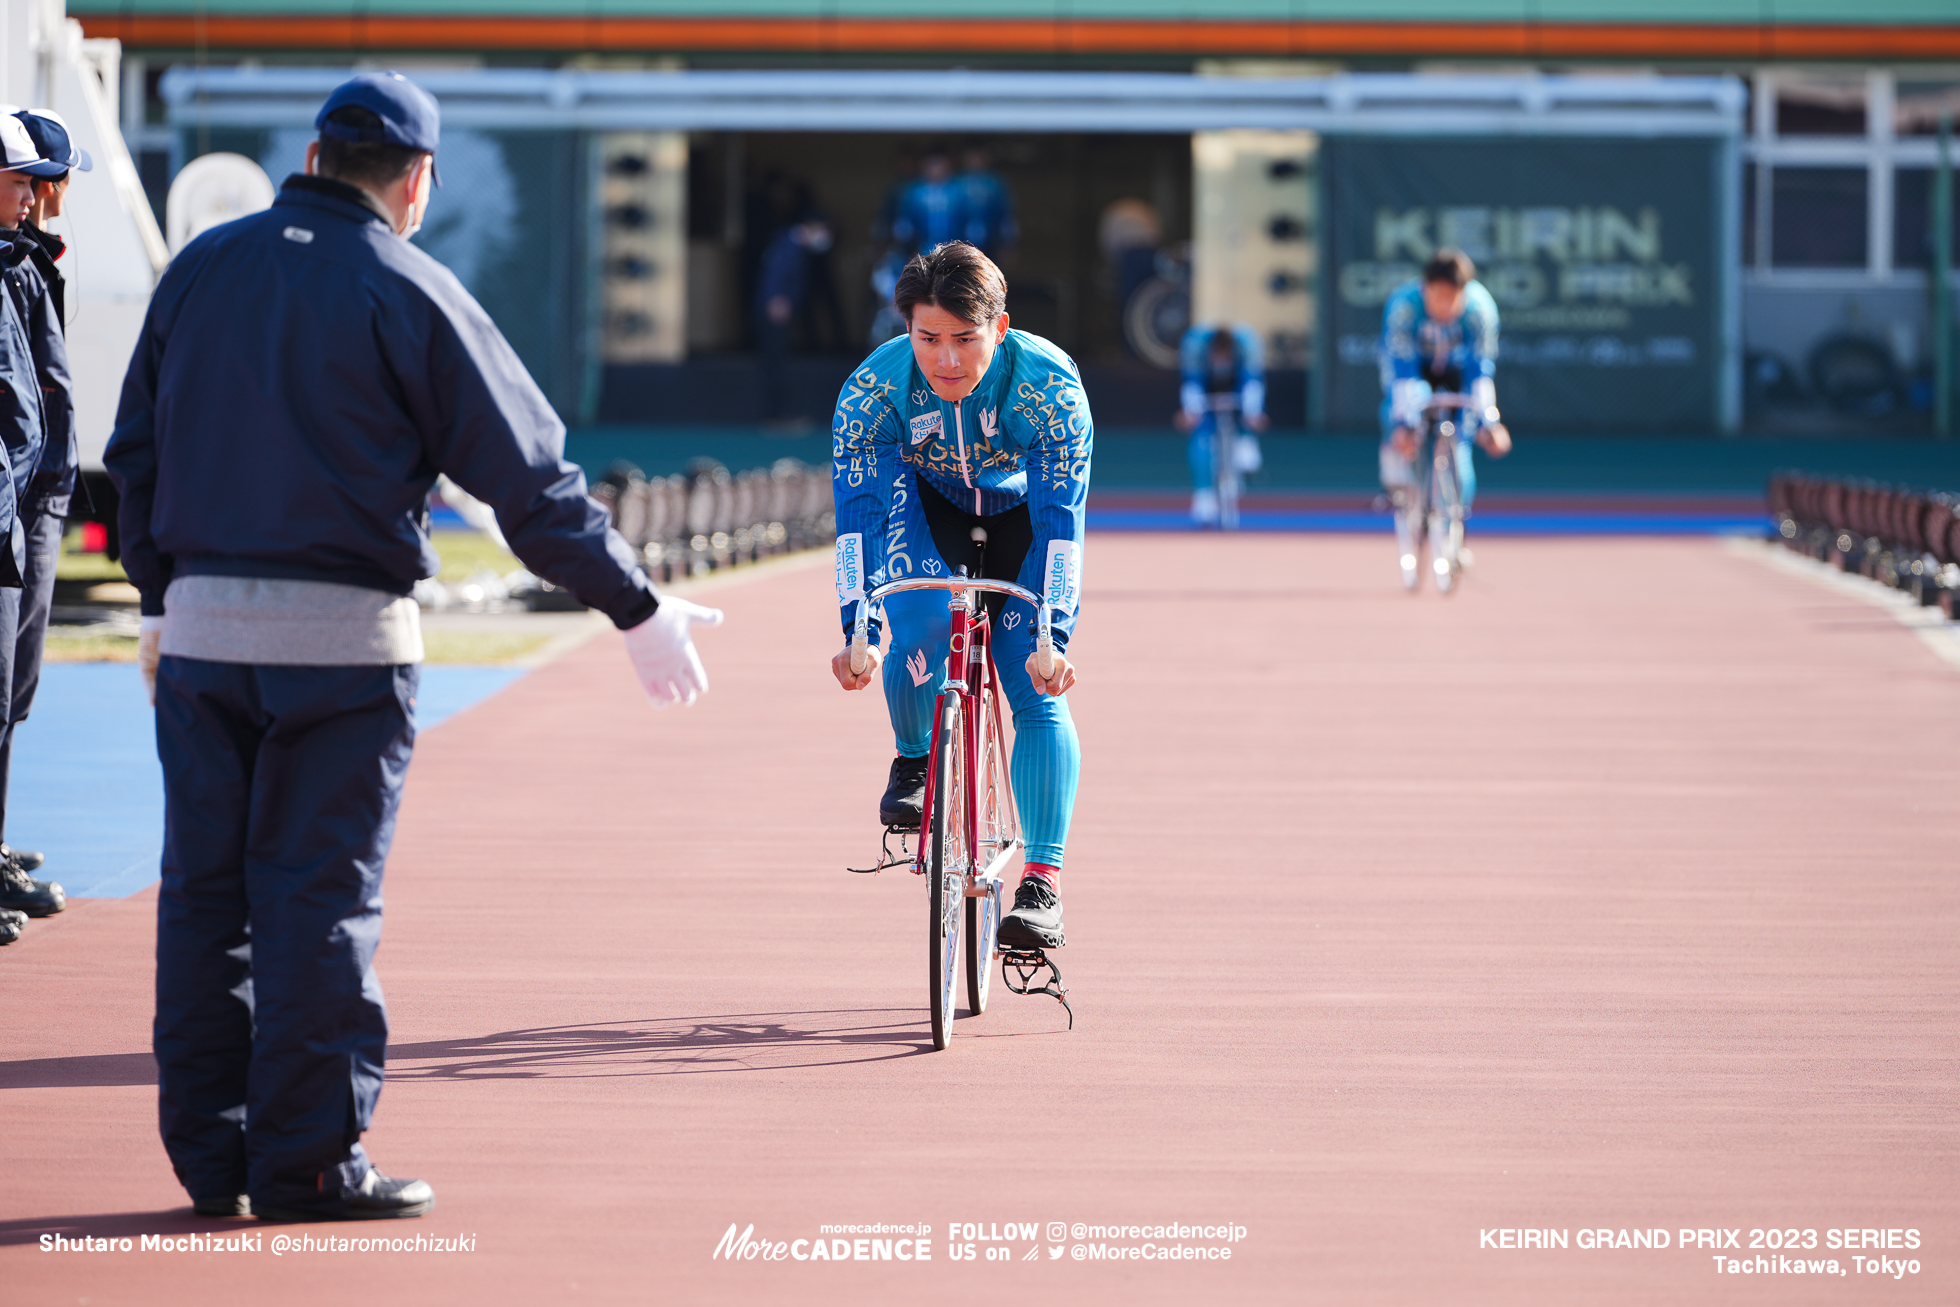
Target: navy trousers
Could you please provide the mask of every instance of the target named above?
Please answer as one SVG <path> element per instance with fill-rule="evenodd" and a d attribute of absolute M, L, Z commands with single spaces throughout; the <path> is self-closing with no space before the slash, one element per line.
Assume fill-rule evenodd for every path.
<path fill-rule="evenodd" d="M 27 718 L 38 689 L 64 519 L 40 514 L 27 523 L 27 559 L 22 590 L 9 592 L 17 607 L 12 628 L 6 628 L 4 614 L 0 614 L 0 629 L 14 629 L 18 634 L 5 654 L 10 661 L 4 671 L 10 696 L 0 717 L 0 836 L 4 835 L 12 744 L 16 727 Z"/>
<path fill-rule="evenodd" d="M 166 816 L 159 905 L 154 1049 L 160 1071 L 160 1132 L 178 1178 L 194 1200 L 249 1194 L 256 1205 L 327 1206 L 363 1181 L 369 1165 L 359 1139 L 370 1123 L 384 1077 L 387 1013 L 373 963 L 381 932 L 383 870 L 413 744 L 417 666 L 332 667 L 229 664 L 166 656 L 157 675 L 157 744 L 165 780 Z"/>

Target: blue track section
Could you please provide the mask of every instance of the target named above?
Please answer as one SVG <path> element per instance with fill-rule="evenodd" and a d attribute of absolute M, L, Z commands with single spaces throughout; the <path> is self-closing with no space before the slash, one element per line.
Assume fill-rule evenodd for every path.
<path fill-rule="evenodd" d="M 56 880 L 73 897 L 126 897 L 157 881 L 163 819 L 161 773 L 155 750 L 153 716 L 133 664 L 80 663 L 46 665 L 30 719 L 17 730 L 6 836 L 11 845 L 46 852 L 48 863 L 40 875 Z M 520 668 L 425 665 L 417 703 L 418 728 L 424 732 L 503 689 L 524 673 Z"/>

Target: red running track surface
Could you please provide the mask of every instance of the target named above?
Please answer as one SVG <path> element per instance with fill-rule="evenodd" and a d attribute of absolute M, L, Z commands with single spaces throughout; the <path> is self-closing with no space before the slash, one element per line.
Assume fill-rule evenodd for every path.
<path fill-rule="evenodd" d="M 1886 615 L 1698 540 L 1489 540 L 1459 596 L 1402 596 L 1380 538 L 1103 536 L 1092 543 L 1075 712 L 1084 737 L 1084 783 L 1065 881 L 1076 1030 L 1052 1001 L 1001 992 L 943 1054 L 928 1051 L 918 881 L 844 874 L 868 855 L 890 745 L 878 699 L 839 693 L 824 668 L 837 643 L 826 569 L 779 570 L 718 591 L 730 621 L 701 638 L 715 690 L 696 710 L 656 715 L 641 700 L 614 638 L 604 635 L 428 736 L 417 754 L 390 877 L 382 970 L 395 1023 L 389 1082 L 368 1144 L 386 1171 L 430 1179 L 440 1204 L 428 1220 L 306 1229 L 331 1235 L 473 1237 L 473 1252 L 272 1255 L 273 1226 L 189 1218 L 156 1140 L 147 1029 L 153 897 L 79 903 L 0 954 L 0 1099 L 8 1126 L 0 1180 L 0 1297 L 9 1303 L 981 1303 L 1034 1295 L 1052 1303 L 1952 1303 L 1960 1278 L 1955 1189 L 1955 846 L 1960 679 Z M 1579 1229 L 1667 1229 L 1761 1229 L 1917 1229 L 1917 1265 L 1906 1277 L 1718 1273 L 1710 1250 L 1581 1250 Z M 1229 1261 L 1152 1263 L 1049 1260 L 1047 1223 L 1243 1225 Z M 711 1255 L 731 1223 L 784 1243 L 841 1223 L 929 1223 L 932 1261 L 724 1262 Z M 263 1235 L 258 1253 L 42 1253 L 39 1237 L 241 1230 Z M 1039 1227 L 970 1262 L 948 1256 L 953 1222 Z M 1480 1249 L 1484 1230 L 1567 1230 L 1567 1249 Z"/>

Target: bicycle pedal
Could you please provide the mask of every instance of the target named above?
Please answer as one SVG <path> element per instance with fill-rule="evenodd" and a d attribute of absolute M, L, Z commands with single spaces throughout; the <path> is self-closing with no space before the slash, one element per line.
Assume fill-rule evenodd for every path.
<path fill-rule="evenodd" d="M 1073 1010 L 1066 997 L 1069 991 L 1063 982 L 1058 966 L 1040 949 L 1001 948 L 1002 982 L 1013 992 L 1020 994 L 1044 994 L 1057 999 L 1068 1013 L 1068 1029 L 1073 1029 Z M 1044 968 L 1049 972 L 1049 980 L 1039 988 L 1033 987 L 1033 980 Z"/>

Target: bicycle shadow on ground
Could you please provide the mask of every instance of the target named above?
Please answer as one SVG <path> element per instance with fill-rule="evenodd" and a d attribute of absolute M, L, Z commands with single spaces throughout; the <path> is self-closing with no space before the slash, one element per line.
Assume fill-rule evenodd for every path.
<path fill-rule="evenodd" d="M 388 1049 L 388 1078 L 395 1082 L 528 1078 L 579 1078 L 797 1070 L 906 1057 L 932 1050 L 931 1037 L 919 1009 L 873 1009 L 854 1011 L 776 1012 L 585 1024 L 504 1031 L 476 1037 L 393 1045 Z"/>

